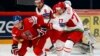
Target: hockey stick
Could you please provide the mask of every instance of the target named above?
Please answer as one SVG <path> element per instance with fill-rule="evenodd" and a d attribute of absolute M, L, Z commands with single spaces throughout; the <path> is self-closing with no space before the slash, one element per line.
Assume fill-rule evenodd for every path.
<path fill-rule="evenodd" d="M 93 51 L 92 45 L 90 41 L 89 42 L 89 56 L 94 56 Z"/>
<path fill-rule="evenodd" d="M 49 24 L 50 23 L 52 16 L 52 12 L 50 10 L 49 21 L 46 23 Z"/>
<path fill-rule="evenodd" d="M 88 43 L 89 43 L 89 51 L 91 51 L 89 52 L 89 56 L 94 56 L 93 47 L 92 44 L 93 44 L 93 40 L 95 41 L 95 38 L 92 36 L 92 34 L 89 33 L 90 38 L 89 38 L 89 42 Z M 92 39 L 94 39 L 92 40 Z"/>

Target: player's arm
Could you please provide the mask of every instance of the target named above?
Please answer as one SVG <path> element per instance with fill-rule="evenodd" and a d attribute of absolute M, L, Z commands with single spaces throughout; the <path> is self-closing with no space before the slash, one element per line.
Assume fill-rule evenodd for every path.
<path fill-rule="evenodd" d="M 18 51 L 18 39 L 14 36 L 13 35 L 13 39 L 12 42 L 13 40 L 12 46 L 11 53 L 15 55 L 17 55 Z"/>
<path fill-rule="evenodd" d="M 38 19 L 37 22 L 38 20 L 37 24 L 38 26 L 37 30 L 41 36 L 45 35 L 47 31 L 48 27 L 46 26 L 48 26 L 45 22 L 44 24 L 44 19 L 42 15 L 38 15 Z"/>
<path fill-rule="evenodd" d="M 52 29 L 51 28 L 51 22 L 53 17 L 51 17 L 51 18 L 46 24 L 45 22 L 44 24 L 43 17 L 40 16 L 39 20 L 38 22 L 40 23 L 38 24 L 41 26 L 38 26 L 44 30 L 44 31 Z M 43 22 L 40 22 L 39 21 L 42 21 L 43 21 Z M 42 24 L 41 25 L 41 23 L 42 23 Z"/>
<path fill-rule="evenodd" d="M 19 50 L 18 48 L 18 44 L 23 42 L 23 39 L 19 38 L 21 37 L 16 35 L 17 34 L 12 34 L 12 46 L 11 53 L 15 55 L 17 55 Z"/>
<path fill-rule="evenodd" d="M 79 21 L 78 17 L 77 17 L 76 13 L 72 8 L 71 6 L 67 5 L 67 10 L 68 16 L 65 16 L 69 19 L 66 20 L 66 25 L 69 27 L 76 27 L 76 26 Z"/>
<path fill-rule="evenodd" d="M 18 49 L 19 37 L 18 37 L 15 29 L 13 29 L 12 32 L 12 47 L 11 52 L 12 54 L 17 55 L 18 51 Z"/>
<path fill-rule="evenodd" d="M 66 9 L 68 16 L 67 16 L 69 19 L 73 17 L 74 9 L 73 11 L 72 7 L 67 4 L 66 5 Z"/>

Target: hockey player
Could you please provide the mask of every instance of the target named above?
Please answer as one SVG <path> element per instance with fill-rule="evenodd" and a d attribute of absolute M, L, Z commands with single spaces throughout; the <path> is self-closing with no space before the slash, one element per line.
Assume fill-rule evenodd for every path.
<path fill-rule="evenodd" d="M 81 21 L 79 17 L 76 13 L 71 7 L 70 5 L 63 2 L 58 2 L 60 3 L 56 4 L 54 16 L 55 18 L 50 21 L 52 24 L 53 29 L 55 29 L 55 30 L 63 32 L 61 35 L 58 36 L 61 36 L 57 39 L 55 44 L 57 52 L 57 56 L 70 56 L 74 43 L 75 44 L 81 41 L 82 40 L 83 32 L 83 26 Z"/>
<path fill-rule="evenodd" d="M 44 22 L 47 23 L 48 23 L 48 22 L 50 18 L 50 16 L 53 11 L 52 10 L 48 5 L 44 4 L 44 0 L 35 0 L 35 3 L 37 7 L 36 8 L 36 13 L 39 15 L 43 15 L 44 19 Z"/>
<path fill-rule="evenodd" d="M 53 12 L 52 9 L 48 5 L 44 4 L 44 0 L 35 0 L 35 3 L 37 7 L 36 7 L 36 12 L 38 15 L 43 15 L 44 18 L 44 23 L 48 25 L 49 21 L 51 20 L 52 16 L 51 16 L 52 12 Z M 51 30 L 47 31 L 47 34 L 44 35 L 44 36 L 43 35 L 39 43 L 42 43 L 42 42 L 45 43 L 45 42 L 48 42 L 47 44 L 45 44 L 46 47 L 44 47 L 44 45 L 41 45 L 42 48 L 41 49 L 45 49 L 47 50 L 50 49 L 51 46 L 52 46 L 51 39 L 50 36 L 47 36 L 48 34 L 51 34 L 50 32 L 53 32 Z M 39 46 L 40 44 L 37 45 L 37 49 L 38 49 L 38 46 L 40 50 L 40 46 Z M 34 51 L 35 53 L 37 53 L 37 51 Z M 44 42 L 44 41 L 46 41 Z M 48 44 L 48 43 L 50 43 Z"/>
<path fill-rule="evenodd" d="M 39 29 L 41 25 L 44 24 L 43 17 L 38 15 L 34 15 L 34 16 L 27 18 L 26 18 L 22 20 L 21 16 L 14 16 L 13 20 L 14 22 L 14 26 L 12 30 L 13 41 L 12 46 L 12 51 L 11 49 L 12 54 L 20 56 L 24 56 L 27 51 L 27 47 L 32 47 L 32 45 L 34 49 L 36 45 L 39 40 L 40 35 L 38 35 L 39 33 L 37 30 L 38 27 Z M 18 49 L 18 44 L 21 43 L 22 43 L 21 47 L 22 48 Z"/>

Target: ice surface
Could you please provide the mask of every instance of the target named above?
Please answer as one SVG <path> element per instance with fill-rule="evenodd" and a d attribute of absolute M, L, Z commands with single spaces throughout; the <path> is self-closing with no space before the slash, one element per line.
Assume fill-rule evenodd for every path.
<path fill-rule="evenodd" d="M 0 43 L 0 56 L 13 56 L 11 53 L 11 44 L 3 44 L 1 45 Z M 86 55 L 81 54 L 79 50 L 75 50 L 75 48 L 72 53 L 72 56 L 90 56 L 88 55 L 84 54 Z M 28 51 L 25 56 L 34 56 L 34 55 L 31 48 L 28 48 Z M 98 48 L 94 50 L 94 56 L 100 56 L 100 48 L 99 50 Z M 46 53 L 49 55 L 47 56 L 57 56 L 57 55 L 50 52 Z"/>

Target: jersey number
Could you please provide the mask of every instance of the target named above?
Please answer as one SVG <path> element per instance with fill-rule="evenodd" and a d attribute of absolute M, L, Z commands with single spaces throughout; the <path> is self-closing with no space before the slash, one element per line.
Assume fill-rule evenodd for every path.
<path fill-rule="evenodd" d="M 61 27 L 65 27 L 65 24 L 63 19 L 59 19 L 59 24 Z"/>

